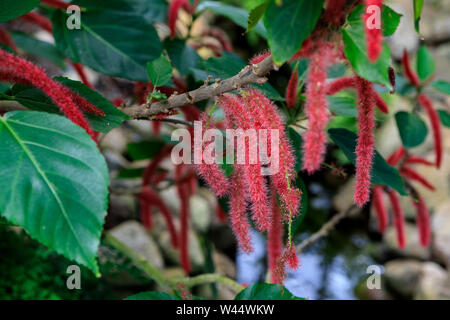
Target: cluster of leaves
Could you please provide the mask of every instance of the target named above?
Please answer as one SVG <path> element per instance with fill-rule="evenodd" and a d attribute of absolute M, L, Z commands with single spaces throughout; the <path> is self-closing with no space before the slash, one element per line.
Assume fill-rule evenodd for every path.
<path fill-rule="evenodd" d="M 17 54 L 10 44 L 14 43 L 21 52 L 31 52 L 65 69 L 68 60 L 88 67 L 101 74 L 145 84 L 144 101 L 164 100 L 175 91 L 184 91 L 212 78 L 227 78 L 235 75 L 247 65 L 246 61 L 229 51 L 231 46 L 223 36 L 220 49 L 204 43 L 196 43 L 188 28 L 177 33 L 176 26 L 178 11 L 182 7 L 196 19 L 206 10 L 230 19 L 248 33 L 266 41 L 277 66 L 289 62 L 298 80 L 294 82 L 295 99 L 285 102 L 293 108 L 286 108 L 282 95 L 269 83 L 253 85 L 282 106 L 288 117 L 288 124 L 294 124 L 302 115 L 303 89 L 309 59 L 291 60 L 319 25 L 327 3 L 323 0 L 246 0 L 244 9 L 217 1 L 190 2 L 174 0 L 170 5 L 164 0 L 75 0 L 70 2 L 82 8 L 80 29 L 70 30 L 66 24 L 70 14 L 63 9 L 49 5 L 52 1 L 26 0 L 3 0 L 0 5 L 0 22 L 21 19 L 39 6 L 44 18 L 51 20 L 51 30 L 55 44 L 44 42 L 24 33 L 11 32 L 11 41 L 1 41 L 1 49 Z M 31 236 L 58 253 L 87 267 L 99 276 L 96 258 L 102 229 L 108 206 L 109 176 L 105 160 L 97 145 L 83 129 L 61 116 L 57 104 L 43 91 L 26 84 L 18 83 L 12 85 L 0 84 L 0 100 L 17 102 L 29 110 L 10 112 L 0 117 L 0 139 L 2 146 L 0 153 L 0 214 L 10 222 L 24 228 Z M 355 5 L 337 31 L 343 42 L 343 51 L 353 70 L 362 79 L 380 84 L 387 92 L 395 89 L 388 69 L 394 64 L 388 47 L 385 43 L 377 60 L 372 63 L 368 53 L 363 19 L 364 5 Z M 357 135 L 344 126 L 349 123 L 355 124 L 357 115 L 356 101 L 351 93 L 343 92 L 329 98 L 331 112 L 336 116 L 328 130 L 329 136 L 351 162 L 356 162 Z M 64 86 L 102 111 L 104 115 L 82 112 L 95 132 L 107 133 L 130 118 L 86 83 L 57 76 L 54 81 Z M 421 118 L 418 107 L 410 112 L 400 111 L 394 116 L 404 148 L 410 149 L 423 143 L 428 133 L 427 126 Z M 370 175 L 372 184 L 385 186 L 405 196 L 409 194 L 401 173 L 376 153 Z M 417 71 L 421 84 L 414 93 L 421 93 L 428 85 L 445 94 L 450 94 L 450 83 L 443 81 L 433 81 L 434 63 L 426 48 L 421 46 L 417 59 Z M 287 290 L 275 285 L 255 284 L 240 293 L 236 299 L 294 299 Z M 154 158 L 167 143 L 167 137 L 161 136 L 155 141 L 129 145 L 129 154 L 133 160 Z M 392 36 L 402 16 L 389 7 L 382 6 L 383 36 Z M 287 130 L 297 158 L 296 172 L 302 169 L 301 135 L 290 126 Z M 173 36 L 161 41 L 154 24 L 168 24 Z M 147 299 L 176 298 L 163 293 L 143 293 L 133 298 Z M 415 26 L 418 31 L 423 1 L 414 0 Z M 343 75 L 347 69 L 341 64 L 334 65 L 328 76 L 332 78 Z M 197 52 L 199 48 L 210 48 L 216 56 L 203 60 Z M 398 94 L 410 95 L 412 85 L 399 86 L 402 77 L 397 76 Z M 121 177 L 132 177 L 142 175 L 143 169 L 122 171 Z M 443 126 L 449 126 L 450 114 L 444 110 L 438 110 Z M 302 214 L 291 224 L 295 232 L 307 211 L 305 203 Z M 295 182 L 303 192 L 302 202 L 307 200 L 305 187 L 300 177 Z M 139 97 L 124 97 L 130 101 L 143 98 Z M 204 110 L 204 105 L 199 104 L 196 109 Z"/>

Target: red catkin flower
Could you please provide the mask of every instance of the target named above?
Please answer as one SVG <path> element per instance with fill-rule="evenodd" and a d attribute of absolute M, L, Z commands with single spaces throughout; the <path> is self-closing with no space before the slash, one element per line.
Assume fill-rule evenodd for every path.
<path fill-rule="evenodd" d="M 59 83 L 54 81 L 45 74 L 40 68 L 28 61 L 19 57 L 17 57 L 5 51 L 0 50 L 0 78 L 9 82 L 16 82 L 29 84 L 41 90 L 50 97 L 53 102 L 58 106 L 69 119 L 87 131 L 88 134 L 95 140 L 96 134 L 91 129 L 83 114 L 78 108 L 67 94 L 66 88 Z"/>
<path fill-rule="evenodd" d="M 388 194 L 389 198 L 393 212 L 393 220 L 395 228 L 396 228 L 397 238 L 398 247 L 402 249 L 404 248 L 406 244 L 404 226 L 404 215 L 403 210 L 401 207 L 400 202 L 398 196 L 395 191 L 389 189 Z"/>
<path fill-rule="evenodd" d="M 421 164 L 429 166 L 433 166 L 436 165 L 432 162 L 420 157 L 412 156 L 410 156 L 406 159 L 405 164 Z"/>
<path fill-rule="evenodd" d="M 57 8 L 60 9 L 64 9 L 64 10 L 68 8 L 71 4 L 63 1 L 57 0 L 42 0 L 42 4 L 43 3 L 51 7 Z"/>
<path fill-rule="evenodd" d="M 1 27 L 0 28 L 0 43 L 5 45 L 9 47 L 14 51 L 17 51 L 17 48 L 11 36 L 7 30 Z"/>
<path fill-rule="evenodd" d="M 430 120 L 433 133 L 434 140 L 434 144 L 436 159 L 436 168 L 440 168 L 442 162 L 443 148 L 442 139 L 441 124 L 438 112 L 434 108 L 432 103 L 428 96 L 424 94 L 420 94 L 418 98 L 419 103 L 425 110 Z"/>
<path fill-rule="evenodd" d="M 377 25 L 377 19 L 381 20 L 382 0 L 365 0 L 366 7 L 365 8 L 364 20 L 367 42 L 368 57 L 371 62 L 375 62 L 378 58 L 382 50 L 382 43 L 383 37 L 382 32 L 381 25 Z M 380 16 L 375 17 L 373 12 L 371 10 L 371 6 L 376 6 L 379 8 Z M 381 24 L 381 21 L 378 22 Z"/>
<path fill-rule="evenodd" d="M 326 94 L 329 95 L 333 95 L 343 90 L 351 88 L 354 88 L 356 84 L 355 78 L 353 77 L 344 77 L 337 79 L 327 85 Z"/>
<path fill-rule="evenodd" d="M 271 52 L 268 50 L 256 55 L 252 58 L 251 58 L 249 62 L 253 65 L 253 64 L 257 64 L 261 62 L 266 58 L 271 55 Z"/>
<path fill-rule="evenodd" d="M 229 201 L 230 209 L 229 215 L 230 217 L 232 229 L 237 239 L 238 245 L 243 252 L 249 253 L 253 251 L 251 240 L 250 226 L 247 217 L 247 204 L 246 195 L 244 191 L 245 187 L 242 177 L 244 174 L 243 165 L 235 165 L 233 173 L 231 177 L 231 184 L 230 203 Z"/>
<path fill-rule="evenodd" d="M 408 53 L 405 48 L 403 54 L 402 59 L 401 61 L 404 75 L 408 80 L 410 83 L 417 87 L 421 86 L 420 85 L 420 81 L 417 75 L 413 70 L 411 66 L 409 57 Z"/>
<path fill-rule="evenodd" d="M 218 197 L 226 196 L 229 192 L 230 188 L 230 184 L 224 173 L 221 169 L 216 162 L 209 164 L 205 163 L 203 159 L 202 159 L 201 163 L 195 164 L 195 168 L 198 174 L 207 184 L 214 192 Z M 203 154 L 207 145 L 211 141 L 205 141 L 201 144 L 194 144 L 194 154 Z M 214 125 L 212 120 L 207 114 L 203 114 L 201 119 L 202 123 L 202 137 L 206 129 L 206 125 L 209 118 L 209 125 L 210 127 Z"/>
<path fill-rule="evenodd" d="M 139 198 L 143 200 L 153 204 L 160 211 L 163 216 L 165 220 L 170 234 L 172 246 L 177 249 L 178 245 L 178 238 L 173 220 L 172 215 L 169 209 L 164 202 L 158 193 L 146 185 L 142 190 L 141 195 L 140 193 Z"/>
<path fill-rule="evenodd" d="M 251 208 L 252 212 L 252 216 L 257 225 L 259 230 L 263 231 L 268 230 L 270 226 L 271 214 L 268 203 L 267 190 L 264 177 L 261 174 L 261 166 L 259 156 L 260 155 L 256 154 L 256 164 L 250 164 L 250 142 L 246 140 L 243 150 L 237 150 L 238 153 L 245 155 L 245 164 L 243 164 L 245 179 L 250 200 L 252 204 Z M 233 121 L 235 127 L 243 130 L 254 129 L 258 130 L 263 128 L 257 126 L 250 111 L 246 106 L 242 98 L 231 95 L 225 95 L 219 99 L 219 103 L 224 109 L 226 116 Z"/>
<path fill-rule="evenodd" d="M 430 223 L 429 215 L 428 210 L 424 201 L 422 197 L 418 194 L 416 194 L 417 202 L 413 200 L 413 204 L 416 208 L 416 222 L 418 229 L 420 242 L 422 246 L 426 247 L 429 245 L 431 236 Z"/>
<path fill-rule="evenodd" d="M 387 160 L 388 164 L 392 165 L 390 166 L 394 166 L 401 160 L 402 160 L 406 153 L 406 151 L 404 147 L 400 147 L 389 156 Z"/>
<path fill-rule="evenodd" d="M 411 180 L 417 181 L 418 182 L 425 186 L 427 188 L 433 191 L 435 190 L 435 187 L 422 176 L 421 175 L 411 168 L 406 166 L 403 166 L 400 170 L 401 175 Z"/>
<path fill-rule="evenodd" d="M 67 87 L 63 87 L 65 92 L 67 96 L 69 96 L 78 107 L 84 111 L 93 114 L 103 117 L 107 115 L 100 109 L 95 106 L 86 99 L 83 97 L 74 92 L 68 88 Z"/>
<path fill-rule="evenodd" d="M 153 207 L 151 203 L 147 200 L 141 197 L 139 198 L 140 208 L 140 215 L 143 226 L 148 230 L 151 230 L 153 227 L 153 218 L 152 211 Z"/>
<path fill-rule="evenodd" d="M 319 46 L 317 51 L 313 55 L 311 59 L 308 77 L 308 82 L 306 92 L 306 103 L 305 108 L 308 119 L 308 128 L 304 136 L 303 152 L 304 156 L 303 161 L 303 169 L 311 174 L 320 169 L 322 163 L 324 159 L 326 148 L 327 136 L 325 130 L 329 120 L 328 109 L 328 102 L 326 96 L 326 90 L 327 68 L 331 61 L 331 56 L 333 48 L 326 43 Z"/>
<path fill-rule="evenodd" d="M 293 108 L 295 107 L 297 103 L 298 87 L 298 75 L 297 68 L 295 68 L 292 72 L 290 77 L 286 91 L 286 103 L 288 108 Z"/>
<path fill-rule="evenodd" d="M 156 172 L 159 167 L 159 166 L 164 159 L 169 156 L 173 148 L 173 146 L 169 145 L 165 145 L 161 150 L 149 163 L 145 170 L 144 170 L 142 182 L 142 187 L 148 186 L 149 185 L 155 182 L 155 180 Z"/>
<path fill-rule="evenodd" d="M 375 125 L 374 118 L 374 104 L 373 90 L 371 86 L 371 83 L 364 79 L 357 77 L 357 86 L 359 99 L 358 114 L 358 137 L 356 151 L 356 180 L 354 198 L 355 203 L 361 208 L 369 199 L 371 182 L 371 171 L 373 163 L 374 151 L 374 135 L 373 130 Z"/>
<path fill-rule="evenodd" d="M 272 282 L 281 284 L 280 279 L 278 279 L 276 270 L 277 266 L 277 260 L 281 257 L 283 246 L 283 233 L 282 220 L 280 208 L 278 202 L 276 193 L 274 189 L 272 189 L 271 201 L 272 203 L 272 223 L 267 235 L 268 260 L 268 264 L 271 275 Z"/>
<path fill-rule="evenodd" d="M 375 186 L 373 190 L 373 195 L 372 199 L 374 208 L 377 216 L 379 231 L 380 233 L 384 233 L 388 223 L 388 216 L 386 208 L 383 201 L 383 187 L 379 186 Z"/>
<path fill-rule="evenodd" d="M 191 272 L 191 266 L 189 256 L 189 214 L 190 216 L 189 202 L 190 190 L 189 185 L 190 181 L 188 180 L 185 182 L 178 182 L 176 186 L 178 195 L 180 199 L 180 223 L 181 227 L 180 238 L 180 257 L 181 265 L 187 274 Z M 185 171 L 185 165 L 181 164 L 176 166 L 175 171 L 175 180 L 177 181 L 181 179 L 182 175 Z"/>
<path fill-rule="evenodd" d="M 216 208 L 216 212 L 218 220 L 223 223 L 226 222 L 227 218 L 227 216 L 221 205 L 218 203 L 217 202 Z"/>
<path fill-rule="evenodd" d="M 291 270 L 296 270 L 299 266 L 299 260 L 297 254 L 296 247 L 292 244 L 287 248 L 286 248 L 284 253 L 287 265 Z"/>
<path fill-rule="evenodd" d="M 172 39 L 175 35 L 176 31 L 176 23 L 178 16 L 179 9 L 183 8 L 184 9 L 189 12 L 191 11 L 191 7 L 188 1 L 186 0 L 174 0 L 170 3 L 169 12 L 169 16 L 168 21 L 169 19 L 170 36 Z"/>
<path fill-rule="evenodd" d="M 285 126 L 273 102 L 266 97 L 259 91 L 255 89 L 249 89 L 243 92 L 243 97 L 246 107 L 255 118 L 256 128 L 269 129 L 274 129 L 278 131 L 279 137 L 279 170 L 272 176 L 275 187 L 282 201 L 283 208 L 294 217 L 299 211 L 301 191 L 293 187 L 293 182 L 296 176 L 295 165 L 295 158 L 293 149 L 290 143 L 285 130 Z M 267 147 L 270 151 L 270 132 L 269 130 Z M 283 215 L 287 218 L 290 215 Z"/>

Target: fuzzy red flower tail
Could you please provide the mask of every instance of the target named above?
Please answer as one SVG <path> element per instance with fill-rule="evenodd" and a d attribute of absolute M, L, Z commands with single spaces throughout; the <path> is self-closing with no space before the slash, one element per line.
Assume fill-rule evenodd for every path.
<path fill-rule="evenodd" d="M 23 83 L 29 84 L 41 90 L 50 97 L 53 102 L 57 105 L 70 120 L 86 130 L 89 135 L 95 140 L 96 134 L 90 127 L 83 114 L 67 94 L 67 89 L 59 83 L 48 77 L 40 68 L 28 61 L 19 57 L 17 57 L 5 51 L 0 50 L 0 77 L 5 81 Z"/>
<path fill-rule="evenodd" d="M 230 184 L 228 180 L 223 171 L 216 162 L 210 164 L 205 162 L 205 159 L 203 159 L 203 155 L 206 147 L 211 141 L 203 141 L 203 144 L 194 144 L 194 154 L 202 155 L 202 158 L 200 159 L 201 163 L 196 163 L 195 167 L 198 174 L 207 184 L 213 191 L 218 197 L 222 197 L 228 194 L 230 189 Z M 203 114 L 201 119 L 202 125 L 202 129 L 201 136 L 203 136 L 205 132 L 208 123 L 210 128 L 214 127 L 214 123 L 212 119 L 207 115 Z"/>
<path fill-rule="evenodd" d="M 0 28 L 0 43 L 5 45 L 9 47 L 14 51 L 17 51 L 17 47 L 14 42 L 11 36 L 7 30 L 1 27 Z"/>
<path fill-rule="evenodd" d="M 50 20 L 44 16 L 35 12 L 30 12 L 20 17 L 23 20 L 36 25 L 48 32 L 52 34 L 52 24 Z"/>
<path fill-rule="evenodd" d="M 405 228 L 404 215 L 402 207 L 401 207 L 399 198 L 395 191 L 391 190 L 389 190 L 388 194 L 391 205 L 393 212 L 393 219 L 394 225 L 396 229 L 397 235 L 397 240 L 398 246 L 401 250 L 402 249 L 404 248 L 406 244 L 405 235 Z"/>
<path fill-rule="evenodd" d="M 257 64 L 261 62 L 266 58 L 271 55 L 271 52 L 269 51 L 265 51 L 261 53 L 254 56 L 249 62 L 253 65 L 253 64 Z"/>
<path fill-rule="evenodd" d="M 327 0 L 326 3 L 325 19 L 328 23 L 332 25 L 337 26 L 341 25 L 343 21 L 343 17 L 346 13 L 345 9 L 346 5 L 346 0 Z"/>
<path fill-rule="evenodd" d="M 180 257 L 181 265 L 187 274 L 191 272 L 191 266 L 189 256 L 189 217 L 190 213 L 189 202 L 190 191 L 189 185 L 190 181 L 188 180 L 185 182 L 179 182 L 177 185 L 177 190 L 180 200 L 180 221 L 181 227 L 180 238 Z M 181 179 L 182 175 L 185 171 L 186 166 L 182 164 L 176 166 L 175 171 L 175 180 L 177 181 Z"/>
<path fill-rule="evenodd" d="M 372 199 L 375 211 L 377 216 L 379 231 L 380 233 L 384 233 L 388 223 L 388 214 L 385 205 L 383 201 L 383 187 L 380 186 L 376 186 L 373 190 L 373 197 Z"/>
<path fill-rule="evenodd" d="M 248 253 L 253 251 L 251 240 L 250 226 L 247 217 L 247 202 L 245 192 L 244 194 L 245 186 L 242 177 L 244 174 L 242 165 L 236 165 L 233 173 L 231 177 L 231 184 L 230 203 L 229 201 L 230 209 L 229 215 L 230 217 L 232 230 L 236 237 L 239 246 L 242 251 Z"/>
<path fill-rule="evenodd" d="M 177 249 L 178 245 L 178 238 L 172 216 L 171 212 L 158 193 L 146 185 L 142 190 L 142 193 L 138 196 L 146 202 L 154 204 L 162 214 L 165 220 L 170 234 L 172 246 Z"/>
<path fill-rule="evenodd" d="M 422 164 L 428 166 L 432 166 L 436 165 L 434 163 L 423 158 L 421 157 L 411 156 L 406 159 L 405 164 Z"/>
<path fill-rule="evenodd" d="M 298 87 L 298 75 L 297 68 L 295 68 L 292 72 L 290 77 L 286 91 L 286 103 L 288 108 L 293 108 L 295 107 L 297 103 Z"/>
<path fill-rule="evenodd" d="M 347 89 L 354 88 L 356 84 L 355 78 L 353 77 L 344 77 L 337 79 L 327 85 L 326 94 L 329 95 L 333 95 L 345 89 Z"/>
<path fill-rule="evenodd" d="M 318 49 L 312 56 L 309 70 L 307 87 L 306 92 L 306 103 L 305 107 L 308 120 L 308 128 L 304 136 L 303 155 L 304 153 L 303 164 L 303 169 L 311 174 L 320 169 L 322 163 L 324 159 L 326 148 L 327 136 L 325 130 L 329 120 L 328 109 L 328 102 L 326 96 L 326 89 L 327 69 L 333 49 L 328 43 L 320 44 Z"/>
<path fill-rule="evenodd" d="M 421 245 L 425 247 L 429 246 L 431 235 L 430 224 L 430 220 L 428 210 L 425 203 L 423 199 L 420 195 L 416 194 L 417 202 L 413 200 L 413 204 L 416 208 L 416 222 L 419 232 L 419 237 Z"/>
<path fill-rule="evenodd" d="M 365 8 L 364 21 L 366 33 L 367 47 L 368 55 L 370 62 L 376 62 L 382 50 L 382 42 L 383 38 L 381 26 L 381 22 L 382 0 L 365 0 L 366 7 Z"/>
<path fill-rule="evenodd" d="M 436 157 L 436 168 L 440 168 L 442 162 L 443 148 L 442 139 L 441 124 L 439 116 L 432 103 L 428 96 L 424 94 L 420 94 L 418 98 L 420 104 L 425 110 L 430 120 L 432 128 L 434 140 L 435 153 Z"/>
<path fill-rule="evenodd" d="M 394 166 L 401 160 L 402 160 L 406 153 L 406 151 L 404 147 L 400 147 L 389 156 L 386 162 L 392 166 Z"/>
<path fill-rule="evenodd" d="M 243 165 L 249 198 L 252 204 L 251 208 L 252 212 L 252 216 L 257 225 L 259 230 L 263 231 L 268 230 L 270 226 L 271 214 L 268 203 L 267 190 L 264 177 L 261 174 L 261 165 L 258 151 L 256 151 L 256 155 L 250 152 L 250 147 L 255 145 L 244 136 L 244 143 L 240 143 L 237 147 L 238 163 L 239 161 L 239 155 L 243 156 L 244 164 Z M 257 130 L 262 128 L 255 123 L 252 115 L 242 99 L 236 96 L 226 95 L 219 99 L 219 104 L 223 107 L 227 117 L 233 121 L 235 127 L 239 130 L 241 129 L 245 131 L 250 129 Z M 254 155 L 256 159 L 256 163 L 250 163 L 250 157 Z"/>
<path fill-rule="evenodd" d="M 358 137 L 356 151 L 356 180 L 354 198 L 355 203 L 361 208 L 369 199 L 371 182 L 371 171 L 373 163 L 374 154 L 374 134 L 373 132 L 375 124 L 374 117 L 374 108 L 375 102 L 374 100 L 372 86 L 370 82 L 357 76 L 357 84 L 359 100 L 358 113 Z"/>
<path fill-rule="evenodd" d="M 427 188 L 433 191 L 435 190 L 435 187 L 427 180 L 413 169 L 407 166 L 403 166 L 400 171 L 401 175 L 411 180 L 417 181 L 418 182 L 425 186 Z"/>
<path fill-rule="evenodd" d="M 417 87 L 421 86 L 420 85 L 420 81 L 416 73 L 412 69 L 408 53 L 405 48 L 403 53 L 402 60 L 401 60 L 403 71 L 405 76 L 409 81 L 412 84 Z"/>
<path fill-rule="evenodd" d="M 276 273 L 277 263 L 278 259 L 281 257 L 283 246 L 283 230 L 281 213 L 280 208 L 278 204 L 277 196 L 275 190 L 272 190 L 271 200 L 272 202 L 272 223 L 267 236 L 268 260 L 269 269 L 271 274 L 271 278 L 273 283 L 280 283 Z"/>

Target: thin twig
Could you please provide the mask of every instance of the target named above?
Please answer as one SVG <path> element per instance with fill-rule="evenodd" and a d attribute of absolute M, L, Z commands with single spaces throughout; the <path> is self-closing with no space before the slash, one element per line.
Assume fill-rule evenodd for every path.
<path fill-rule="evenodd" d="M 187 105 L 190 105 L 200 101 L 209 99 L 214 97 L 246 86 L 247 85 L 255 83 L 264 84 L 267 80 L 266 75 L 271 71 L 276 69 L 271 56 L 268 56 L 260 63 L 253 65 L 248 65 L 236 75 L 230 78 L 224 80 L 216 79 L 215 83 L 181 94 L 174 94 L 165 100 L 152 103 L 148 103 L 136 106 L 125 108 L 122 111 L 128 114 L 134 119 L 150 119 L 152 116 L 160 114 L 168 113 L 171 109 Z"/>
<path fill-rule="evenodd" d="M 335 215 L 327 222 L 316 232 L 311 235 L 311 236 L 300 243 L 297 247 L 297 252 L 299 253 L 303 252 L 306 248 L 310 246 L 322 238 L 328 235 L 329 233 L 340 221 L 349 216 L 355 211 L 353 210 L 360 209 L 354 204 L 347 209 Z"/>

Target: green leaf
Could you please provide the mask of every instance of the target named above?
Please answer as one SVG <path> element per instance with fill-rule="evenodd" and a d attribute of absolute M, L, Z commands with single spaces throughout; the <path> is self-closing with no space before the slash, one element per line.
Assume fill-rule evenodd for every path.
<path fill-rule="evenodd" d="M 365 35 L 364 24 L 361 18 L 365 8 L 359 4 L 348 17 L 346 26 L 342 30 L 344 45 L 345 56 L 348 58 L 357 74 L 370 81 L 380 83 L 384 85 L 390 90 L 392 89 L 388 74 L 388 70 L 391 64 L 391 57 L 389 47 L 383 42 L 383 49 L 378 59 L 375 63 L 371 63 L 367 54 L 366 37 Z"/>
<path fill-rule="evenodd" d="M 81 20 L 81 29 L 69 30 L 66 25 L 67 15 L 64 11 L 56 10 L 52 17 L 54 38 L 58 49 L 73 61 L 81 63 L 103 74 L 125 78 L 130 80 L 147 82 L 148 78 L 146 71 L 146 63 L 155 59 L 162 54 L 162 46 L 155 28 L 138 14 L 134 15 L 127 14 L 123 12 L 110 10 L 83 12 Z"/>
<path fill-rule="evenodd" d="M 441 80 L 437 81 L 433 81 L 431 85 L 437 90 L 443 93 L 450 95 L 450 82 L 445 81 Z"/>
<path fill-rule="evenodd" d="M 177 70 L 183 75 L 187 75 L 192 73 L 192 68 L 197 68 L 200 63 L 202 59 L 192 47 L 186 44 L 185 40 L 175 39 L 165 39 L 164 46 L 172 63 Z"/>
<path fill-rule="evenodd" d="M 249 14 L 247 10 L 229 5 L 216 1 L 202 1 L 197 7 L 196 12 L 201 12 L 208 9 L 219 15 L 225 16 L 230 19 L 238 25 L 247 30 Z M 266 38 L 266 31 L 262 23 L 258 22 L 254 29 L 261 37 Z"/>
<path fill-rule="evenodd" d="M 417 32 L 419 32 L 420 24 L 420 20 L 423 7 L 424 0 L 414 0 L 414 12 L 415 28 Z"/>
<path fill-rule="evenodd" d="M 417 114 L 400 111 L 395 114 L 395 117 L 400 136 L 403 144 L 405 148 L 412 148 L 417 146 L 423 143 L 428 133 L 427 127 L 424 121 Z"/>
<path fill-rule="evenodd" d="M 223 79 L 231 77 L 235 75 L 241 71 L 247 64 L 244 60 L 237 56 L 227 52 L 225 52 L 222 57 L 214 57 L 202 62 L 203 70 L 204 68 L 207 72 L 201 74 L 197 73 L 201 78 L 197 80 L 203 80 L 207 79 L 208 74 L 214 77 Z M 262 85 L 258 84 L 253 84 L 249 86 L 260 89 L 268 98 L 278 101 L 283 101 L 284 99 L 268 82 Z"/>
<path fill-rule="evenodd" d="M 154 87 L 158 87 L 163 86 L 168 83 L 171 79 L 172 75 L 172 67 L 170 63 L 164 55 L 163 53 L 161 56 L 154 60 L 147 63 L 147 72 L 149 76 L 150 80 L 154 86 Z"/>
<path fill-rule="evenodd" d="M 33 10 L 37 6 L 38 6 L 41 0 L 19 0 L 21 1 L 13 0 L 2 0 L 0 3 L 0 22 L 4 22 L 15 18 L 23 15 Z"/>
<path fill-rule="evenodd" d="M 394 189 L 402 195 L 408 195 L 401 177 L 396 169 L 388 164 L 378 152 L 376 152 L 371 173 L 371 182 L 374 184 L 386 185 Z M 355 165 L 356 157 L 355 151 L 357 143 L 357 135 L 346 129 L 341 128 L 337 129 L 329 129 L 328 132 L 330 137 L 339 147 L 350 161 Z"/>
<path fill-rule="evenodd" d="M 274 0 L 270 0 L 263 19 L 267 32 L 267 38 L 272 54 L 275 63 L 280 65 L 291 58 L 300 48 L 302 44 L 308 37 L 315 27 L 322 10 L 324 0 L 284 0 L 281 6 L 277 5 Z"/>
<path fill-rule="evenodd" d="M 142 176 L 145 170 L 145 168 L 127 168 L 120 170 L 116 178 L 123 179 L 142 178 Z"/>
<path fill-rule="evenodd" d="M 155 157 L 164 146 L 165 142 L 158 139 L 150 141 L 145 141 L 134 143 L 130 143 L 127 145 L 127 149 L 130 156 L 134 161 L 143 160 L 149 159 Z"/>
<path fill-rule="evenodd" d="M 444 110 L 437 110 L 438 113 L 440 118 L 443 125 L 447 127 L 450 127 L 450 113 L 448 111 Z"/>
<path fill-rule="evenodd" d="M 43 244 L 68 258 L 88 267 L 98 276 L 99 273 L 96 256 L 107 207 L 109 177 L 105 160 L 100 153 L 96 144 L 83 129 L 62 116 L 39 112 L 18 111 L 5 114 L 0 120 L 0 139 L 2 146 L 0 153 L 0 191 L 0 214 L 12 223 L 21 226 L 34 238 Z"/>
<path fill-rule="evenodd" d="M 433 57 L 431 55 L 427 49 L 426 46 L 422 45 L 419 49 L 417 55 L 417 69 L 418 75 L 422 82 L 423 81 L 424 81 L 434 74 L 435 70 L 435 65 Z"/>
<path fill-rule="evenodd" d="M 55 77 L 54 79 L 70 89 L 75 93 L 76 93 L 83 97 L 105 113 L 107 116 L 101 116 L 86 112 L 84 113 L 94 131 L 106 133 L 119 126 L 125 121 L 131 119 L 129 116 L 117 108 L 100 94 L 96 91 L 91 89 L 79 81 L 75 81 L 64 77 Z"/>
<path fill-rule="evenodd" d="M 101 11 L 105 10 L 121 12 L 125 14 L 137 16 L 138 15 L 144 18 L 148 22 L 160 22 L 164 23 L 167 21 L 168 3 L 166 0 L 94 0 L 96 1 L 88 0 L 77 0 L 72 2 L 89 11 Z"/>
<path fill-rule="evenodd" d="M 304 298 L 300 298 L 295 296 L 291 293 L 284 287 L 278 284 L 259 283 L 255 283 L 240 292 L 235 298 L 235 300 L 305 300 Z"/>
<path fill-rule="evenodd" d="M 336 116 L 351 117 L 357 117 L 358 113 L 357 108 L 356 109 L 357 104 L 355 98 L 352 96 L 348 96 L 340 95 L 338 96 L 332 96 L 328 97 L 329 104 L 329 108 L 333 114 L 334 113 Z"/>
<path fill-rule="evenodd" d="M 252 9 L 250 12 L 248 20 L 248 26 L 246 31 L 247 33 L 255 28 L 264 14 L 266 10 L 268 5 L 268 1 L 265 1 L 265 2 Z"/>
<path fill-rule="evenodd" d="M 65 58 L 56 47 L 55 45 L 50 43 L 39 40 L 21 32 L 10 32 L 14 42 L 18 47 L 26 52 L 46 59 L 52 62 L 60 68 L 64 70 L 66 68 L 65 63 Z"/>
<path fill-rule="evenodd" d="M 150 291 L 146 292 L 142 292 L 128 297 L 123 300 L 180 300 L 177 298 L 169 294 L 164 292 L 153 291 Z"/>
<path fill-rule="evenodd" d="M 389 7 L 385 5 L 383 5 L 382 16 L 382 21 L 383 35 L 386 36 L 390 36 L 394 34 L 398 27 L 400 23 L 401 18 L 403 15 L 398 13 Z"/>

